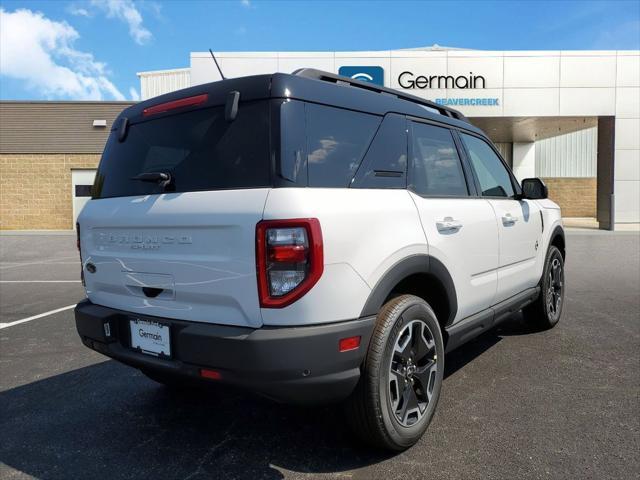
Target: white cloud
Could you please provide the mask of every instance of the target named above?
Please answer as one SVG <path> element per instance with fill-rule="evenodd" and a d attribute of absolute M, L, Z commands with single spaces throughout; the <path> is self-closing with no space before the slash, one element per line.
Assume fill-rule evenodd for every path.
<path fill-rule="evenodd" d="M 96 7 L 105 12 L 108 18 L 115 18 L 125 22 L 129 28 L 129 33 L 136 43 L 141 45 L 146 43 L 151 40 L 152 34 L 148 29 L 143 26 L 143 18 L 141 14 L 134 4 L 132 0 L 91 0 L 91 5 Z"/>
<path fill-rule="evenodd" d="M 70 5 L 67 10 L 69 13 L 75 16 L 90 17 L 92 16 L 90 12 L 86 9 L 75 5 Z"/>
<path fill-rule="evenodd" d="M 130 87 L 129 92 L 131 100 L 135 101 L 139 101 L 140 99 L 140 95 L 136 88 L 134 87 Z"/>
<path fill-rule="evenodd" d="M 241 0 L 241 4 L 243 7 L 250 8 L 252 5 L 250 0 Z"/>
<path fill-rule="evenodd" d="M 27 88 L 37 91 L 44 98 L 65 98 L 79 100 L 102 100 L 106 98 L 124 100 L 124 96 L 107 77 L 108 73 L 105 64 L 95 60 L 92 54 L 75 49 L 73 45 L 79 37 L 78 32 L 66 22 L 59 22 L 51 20 L 39 12 L 23 9 L 10 12 L 0 8 L 0 75 L 24 81 Z"/>

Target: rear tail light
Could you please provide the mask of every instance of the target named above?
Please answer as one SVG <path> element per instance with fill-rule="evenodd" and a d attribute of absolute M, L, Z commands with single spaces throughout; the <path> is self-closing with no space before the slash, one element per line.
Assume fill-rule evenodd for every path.
<path fill-rule="evenodd" d="M 318 219 L 269 220 L 258 222 L 256 229 L 256 245 L 258 284 L 261 308 L 280 308 L 289 305 L 300 298 L 314 286 L 322 275 L 323 269 L 323 249 L 321 229 Z"/>

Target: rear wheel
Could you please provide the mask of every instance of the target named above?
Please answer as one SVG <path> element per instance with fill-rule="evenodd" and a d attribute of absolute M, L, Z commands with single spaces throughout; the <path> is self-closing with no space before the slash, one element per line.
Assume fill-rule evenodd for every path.
<path fill-rule="evenodd" d="M 356 434 L 364 441 L 379 447 L 399 451 L 410 447 L 420 439 L 433 417 L 441 389 L 444 369 L 444 347 L 440 327 L 430 306 L 420 298 L 410 295 L 404 295 L 390 300 L 380 311 L 361 373 L 360 381 L 346 405 L 348 420 Z"/>
<path fill-rule="evenodd" d="M 564 300 L 565 287 L 564 276 L 564 261 L 561 253 L 558 248 L 552 245 L 548 251 L 541 283 L 541 291 L 537 300 L 523 309 L 523 314 L 526 321 L 533 323 L 544 329 L 548 329 L 553 327 L 557 324 L 561 317 Z"/>

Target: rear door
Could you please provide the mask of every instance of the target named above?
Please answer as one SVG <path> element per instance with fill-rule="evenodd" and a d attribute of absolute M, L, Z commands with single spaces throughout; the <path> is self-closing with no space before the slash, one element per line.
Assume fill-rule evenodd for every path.
<path fill-rule="evenodd" d="M 451 129 L 420 122 L 410 122 L 409 175 L 409 188 L 416 204 L 429 245 L 429 254 L 444 264 L 452 276 L 458 297 L 458 308 L 456 320 L 469 316 L 492 305 L 496 293 L 498 258 L 498 235 L 495 217 L 492 207 L 486 200 L 470 194 L 475 188 L 461 161 Z"/>
<path fill-rule="evenodd" d="M 119 141 L 116 130 L 109 139 L 93 186 L 93 197 L 84 208 L 79 219 L 87 295 L 91 301 L 97 304 L 140 314 L 211 323 L 259 327 L 262 323 L 258 301 L 255 259 L 255 228 L 261 219 L 270 184 L 269 109 L 267 101 L 241 104 L 235 121 L 229 124 L 224 118 L 224 107 L 209 108 L 150 118 L 130 125 L 124 141 Z M 135 180 L 142 173 L 167 173 L 171 183 Z M 85 267 L 89 262 L 96 266 L 93 273 Z"/>
<path fill-rule="evenodd" d="M 528 288 L 535 286 L 538 281 L 535 265 L 537 257 L 541 253 L 539 248 L 542 234 L 542 223 L 539 206 L 533 201 L 516 199 L 516 182 L 499 156 L 489 143 L 480 137 L 462 132 L 460 135 L 482 196 L 488 200 L 494 210 L 499 231 L 500 249 L 497 302 L 504 300 Z"/>

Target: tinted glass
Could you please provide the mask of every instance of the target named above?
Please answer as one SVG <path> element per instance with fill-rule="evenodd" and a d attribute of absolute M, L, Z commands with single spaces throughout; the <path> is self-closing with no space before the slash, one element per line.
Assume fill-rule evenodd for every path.
<path fill-rule="evenodd" d="M 412 123 L 412 155 L 411 186 L 412 190 L 421 195 L 434 196 L 468 196 L 468 191 L 460 159 L 450 129 L 419 123 Z"/>
<path fill-rule="evenodd" d="M 307 180 L 305 110 L 305 103 L 300 101 L 291 100 L 287 100 L 277 107 L 280 114 L 280 141 L 279 172 L 281 177 L 287 181 L 306 186 Z M 274 112 L 277 111 L 274 107 Z"/>
<path fill-rule="evenodd" d="M 514 194 L 513 186 L 511 182 L 511 178 L 506 168 L 500 159 L 487 142 L 477 137 L 466 134 L 462 134 L 461 136 L 469 153 L 470 161 L 479 181 L 483 196 L 504 197 L 512 197 Z"/>
<path fill-rule="evenodd" d="M 381 121 L 381 117 L 341 109 L 312 104 L 306 104 L 308 163 L 308 186 L 313 187 L 348 187 Z"/>
<path fill-rule="evenodd" d="M 257 102 L 240 106 L 236 120 L 228 124 L 224 117 L 224 107 L 208 108 L 159 118 L 131 125 L 124 143 L 117 140 L 117 132 L 111 132 L 97 173 L 93 192 L 94 198 L 155 194 L 166 192 L 180 192 L 268 186 L 270 182 L 268 102 Z M 158 183 L 138 181 L 131 178 L 146 172 L 162 172 L 171 174 L 172 183 L 163 188 Z"/>
<path fill-rule="evenodd" d="M 351 186 L 355 188 L 406 188 L 406 163 L 407 149 L 406 120 L 404 116 L 396 114 L 387 114 L 379 128 L 370 146 Z"/>

